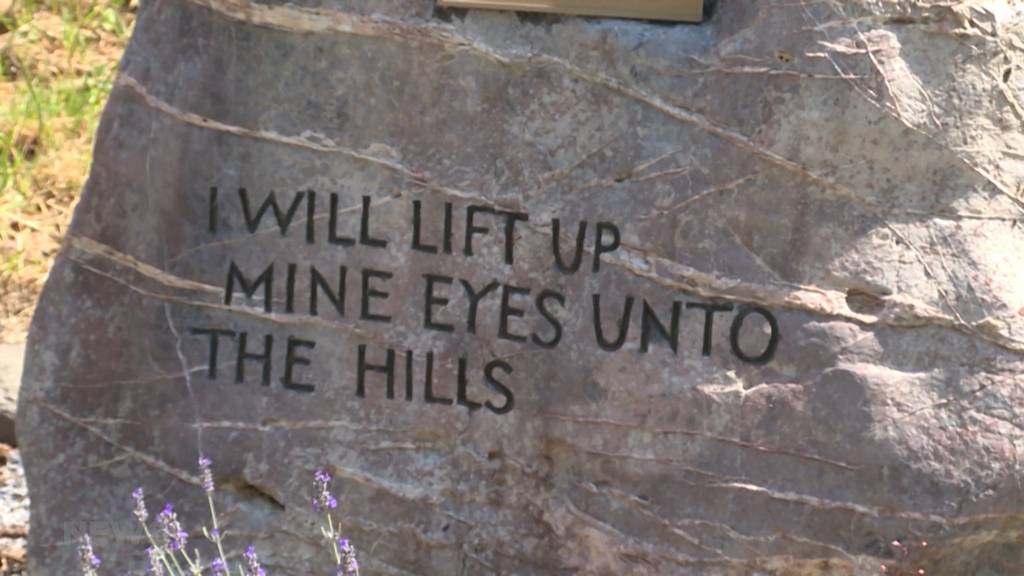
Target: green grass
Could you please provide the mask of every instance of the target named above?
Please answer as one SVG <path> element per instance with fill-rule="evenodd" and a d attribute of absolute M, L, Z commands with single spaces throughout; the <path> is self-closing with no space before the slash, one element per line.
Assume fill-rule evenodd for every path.
<path fill-rule="evenodd" d="M 91 160 L 92 141 L 102 109 L 110 91 L 117 64 L 134 21 L 134 7 L 125 0 L 15 0 L 15 4 L 0 16 L 0 295 L 0 341 L 22 338 L 35 299 L 59 245 Z"/>

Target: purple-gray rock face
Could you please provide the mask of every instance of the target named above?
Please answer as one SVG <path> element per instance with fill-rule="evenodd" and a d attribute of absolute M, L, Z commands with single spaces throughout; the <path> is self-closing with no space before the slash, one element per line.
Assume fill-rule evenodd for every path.
<path fill-rule="evenodd" d="M 91 177 L 34 319 L 21 395 L 18 429 L 32 500 L 30 551 L 34 576 L 72 574 L 75 533 L 89 528 L 108 573 L 139 572 L 143 546 L 131 523 L 131 488 L 144 485 L 155 506 L 173 500 L 190 527 L 207 517 L 195 463 L 200 452 L 213 458 L 229 548 L 254 543 L 274 575 L 334 574 L 309 508 L 312 472 L 322 466 L 336 475 L 342 530 L 361 549 L 364 574 L 858 575 L 923 567 L 932 575 L 1014 575 L 1024 567 L 1024 267 L 1024 27 L 1020 2 L 800 1 L 722 0 L 700 26 L 438 9 L 429 0 L 162 0 L 144 3 L 99 133 Z M 892 540 L 930 543 L 901 564 Z"/>

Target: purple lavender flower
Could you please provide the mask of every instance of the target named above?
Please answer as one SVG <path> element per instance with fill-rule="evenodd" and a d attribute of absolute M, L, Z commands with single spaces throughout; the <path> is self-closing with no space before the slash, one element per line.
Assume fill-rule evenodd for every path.
<path fill-rule="evenodd" d="M 212 460 L 206 456 L 201 456 L 198 461 L 201 473 L 203 489 L 207 494 L 214 492 L 214 482 L 211 468 L 212 464 Z"/>
<path fill-rule="evenodd" d="M 162 554 L 159 549 L 151 546 L 147 549 L 147 553 L 149 561 L 149 566 L 148 573 L 154 576 L 165 576 L 165 570 L 162 561 Z"/>
<path fill-rule="evenodd" d="M 314 497 L 312 501 L 313 510 L 317 512 L 330 510 L 337 507 L 337 501 L 334 496 L 330 493 L 330 484 L 332 479 L 330 474 L 322 469 L 317 469 L 314 475 Z"/>
<path fill-rule="evenodd" d="M 162 533 L 165 548 L 171 551 L 177 551 L 182 550 L 186 547 L 188 534 L 183 530 L 171 503 L 167 503 L 162 511 L 157 517 L 157 521 Z"/>
<path fill-rule="evenodd" d="M 90 536 L 87 534 L 82 536 L 78 549 L 80 569 L 83 576 L 97 576 L 97 569 L 101 564 L 100 560 L 94 553 Z"/>
<path fill-rule="evenodd" d="M 132 497 L 134 501 L 134 508 L 133 513 L 140 523 L 145 524 L 148 519 L 148 511 L 145 504 L 143 488 L 139 487 L 132 491 Z"/>
<path fill-rule="evenodd" d="M 215 559 L 211 564 L 211 572 L 213 576 L 229 576 L 229 571 L 227 567 L 224 562 L 220 559 Z"/>
<path fill-rule="evenodd" d="M 246 548 L 244 555 L 243 554 L 246 564 L 246 571 L 245 576 L 266 576 L 266 573 L 259 563 L 258 557 L 253 546 L 251 545 Z"/>
<path fill-rule="evenodd" d="M 338 569 L 337 576 L 359 576 L 359 566 L 357 561 L 355 548 L 351 544 L 349 540 L 345 538 L 338 539 L 338 547 L 341 559 L 341 563 Z"/>

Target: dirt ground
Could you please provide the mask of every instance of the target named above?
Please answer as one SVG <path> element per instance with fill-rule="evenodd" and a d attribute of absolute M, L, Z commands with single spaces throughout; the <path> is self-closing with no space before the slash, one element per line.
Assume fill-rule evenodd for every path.
<path fill-rule="evenodd" d="M 12 2 L 0 0 L 0 296 L 0 342 L 19 342 L 25 338 L 34 305 L 59 246 L 88 171 L 95 130 L 134 17 L 134 8 L 124 0 L 16 0 Z"/>
<path fill-rule="evenodd" d="M 29 516 L 27 489 L 18 451 L 0 443 L 0 575 L 8 576 L 27 574 L 25 570 L 25 550 Z"/>

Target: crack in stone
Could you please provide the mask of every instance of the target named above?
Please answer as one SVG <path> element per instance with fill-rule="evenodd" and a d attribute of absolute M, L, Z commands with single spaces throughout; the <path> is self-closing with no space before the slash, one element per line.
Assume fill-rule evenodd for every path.
<path fill-rule="evenodd" d="M 788 533 L 765 535 L 752 535 L 739 532 L 727 524 L 697 518 L 666 518 L 654 512 L 642 499 L 623 491 L 608 487 L 600 487 L 592 483 L 582 484 L 577 483 L 577 486 L 594 494 L 602 494 L 609 498 L 622 503 L 662 524 L 669 530 L 695 545 L 720 557 L 728 559 L 727 555 L 721 550 L 704 546 L 700 538 L 680 529 L 680 525 L 699 527 L 725 533 L 732 540 L 776 545 L 784 540 L 822 549 L 855 562 L 856 558 L 852 553 L 839 546 L 816 540 L 812 538 Z M 755 554 L 759 555 L 762 551 L 755 549 Z"/>
<path fill-rule="evenodd" d="M 1024 356 L 1024 340 L 1016 339 L 996 329 L 983 330 L 987 325 L 983 320 L 973 324 L 944 314 L 925 303 L 900 295 L 883 297 L 885 307 L 879 315 L 857 313 L 849 309 L 845 292 L 808 286 L 756 284 L 739 279 L 716 276 L 659 256 L 649 254 L 647 250 L 637 247 L 624 246 L 620 251 L 631 252 L 637 261 L 648 263 L 646 267 L 638 266 L 619 256 L 607 257 L 608 263 L 632 274 L 668 288 L 679 289 L 706 298 L 722 298 L 744 303 L 795 310 L 851 321 L 866 326 L 884 326 L 898 328 L 936 327 L 953 330 L 989 343 L 1004 350 Z M 667 272 L 668 276 L 658 272 L 658 266 Z"/>
<path fill-rule="evenodd" d="M 138 81 L 122 71 L 118 76 L 115 86 L 129 89 L 141 97 L 148 106 L 168 116 L 190 125 L 209 130 L 227 133 L 242 137 L 302 148 L 317 152 L 340 155 L 373 165 L 406 178 L 415 185 L 425 189 L 462 199 L 480 202 L 492 207 L 498 206 L 495 202 L 487 198 L 435 183 L 428 176 L 416 172 L 396 161 L 336 144 L 331 141 L 316 142 L 304 137 L 284 135 L 273 131 L 247 128 L 225 123 L 177 108 L 153 95 Z"/>
<path fill-rule="evenodd" d="M 428 42 L 453 51 L 469 50 L 481 57 L 506 66 L 553 65 L 579 79 L 608 89 L 653 108 L 672 118 L 691 125 L 749 152 L 763 160 L 801 176 L 848 199 L 881 210 L 876 204 L 801 164 L 759 145 L 745 135 L 730 128 L 719 125 L 697 112 L 666 102 L 657 95 L 627 84 L 618 79 L 582 69 L 561 58 L 547 54 L 502 53 L 473 39 L 458 34 L 452 27 L 432 24 L 411 24 L 378 16 L 368 17 L 332 10 L 315 9 L 292 6 L 269 6 L 256 4 L 247 0 L 187 0 L 229 18 L 254 25 L 294 32 L 332 32 L 373 37 L 384 37 L 403 42 Z M 967 167 L 989 183 L 1024 212 L 1024 201 L 1016 197 L 1000 182 L 964 157 L 956 155 Z M 938 144 L 932 136 L 909 124 L 897 115 L 897 119 L 932 142 Z M 852 82 L 851 76 L 839 68 L 839 76 Z M 875 99 L 867 98 L 885 110 Z"/>
<path fill-rule="evenodd" d="M 988 514 L 971 517 L 949 517 L 936 514 L 928 514 L 904 511 L 896 511 L 849 502 L 834 501 L 788 491 L 778 491 L 744 481 L 710 485 L 716 487 L 749 492 L 760 495 L 772 500 L 801 505 L 820 510 L 840 510 L 859 515 L 875 518 L 893 518 L 931 524 L 936 524 L 943 527 L 971 523 L 981 520 L 992 520 L 1000 518 L 1019 518 L 1023 514 Z"/>
<path fill-rule="evenodd" d="M 427 42 L 452 51 L 470 51 L 479 56 L 505 66 L 551 65 L 558 68 L 570 75 L 593 85 L 600 86 L 654 109 L 673 119 L 693 126 L 751 153 L 760 159 L 799 175 L 825 188 L 841 192 L 846 196 L 857 197 L 833 181 L 814 172 L 805 166 L 759 145 L 742 133 L 716 123 L 697 112 L 666 102 L 658 96 L 606 75 L 582 69 L 561 58 L 547 54 L 502 53 L 473 39 L 460 35 L 452 27 L 426 24 L 413 24 L 383 18 L 379 16 L 367 17 L 334 10 L 313 9 L 291 6 L 266 6 L 243 0 L 187 0 L 229 18 L 258 26 L 276 28 L 284 31 L 310 33 L 331 32 L 374 37 L 383 37 L 402 42 Z"/>
<path fill-rule="evenodd" d="M 327 467 L 334 477 L 338 479 L 350 481 L 382 491 L 402 499 L 412 501 L 421 501 L 433 507 L 438 507 L 443 503 L 443 499 L 438 495 L 432 494 L 416 485 L 398 483 L 359 470 L 333 465 Z"/>
<path fill-rule="evenodd" d="M 681 435 L 699 438 L 727 444 L 765 454 L 788 456 L 834 467 L 847 471 L 856 471 L 863 468 L 859 465 L 855 465 L 826 458 L 782 449 L 764 447 L 756 444 L 740 440 L 693 430 L 665 428 L 646 429 L 643 423 L 622 422 L 596 418 L 579 417 L 568 415 L 543 412 L 536 415 L 540 417 L 575 424 L 610 426 L 625 428 L 632 430 L 642 430 L 645 434 L 664 435 Z M 630 457 L 643 458 L 639 456 L 623 455 L 621 457 Z M 601 453 L 610 456 L 614 454 Z"/>
<path fill-rule="evenodd" d="M 132 458 L 186 483 L 196 486 L 202 486 L 202 482 L 198 477 L 171 465 L 158 458 L 145 453 L 135 448 L 119 443 L 101 430 L 83 420 L 39 398 L 29 398 L 26 402 L 44 409 L 65 421 L 84 430 Z"/>
<path fill-rule="evenodd" d="M 723 551 L 703 544 L 700 539 L 677 526 L 671 521 L 656 514 L 650 510 L 648 506 L 636 503 L 643 502 L 639 498 L 611 488 L 601 488 L 592 482 L 582 483 L 576 482 L 574 485 L 593 494 L 601 494 L 622 503 L 644 515 L 657 521 L 672 533 L 675 534 L 694 547 L 719 557 L 727 557 Z"/>
<path fill-rule="evenodd" d="M 196 447 L 198 451 L 196 458 L 197 462 L 205 454 L 203 450 L 202 436 L 203 428 L 200 424 L 201 420 L 200 407 L 193 390 L 191 370 L 187 359 L 183 350 L 183 344 L 181 336 L 173 321 L 169 304 L 164 301 L 163 308 L 168 327 L 175 341 L 175 354 L 180 363 L 182 371 L 182 377 L 193 413 L 193 420 L 196 424 Z"/>
<path fill-rule="evenodd" d="M 146 263 L 86 236 L 70 233 L 65 236 L 65 242 L 67 247 L 87 255 L 100 258 L 111 262 L 119 266 L 130 269 L 149 279 L 156 281 L 167 287 L 217 295 L 222 294 L 222 290 L 218 287 L 179 277 Z"/>
<path fill-rule="evenodd" d="M 211 293 L 216 292 L 218 299 L 222 293 L 220 289 L 204 284 L 189 281 L 165 272 L 159 271 L 154 272 L 155 268 L 141 263 L 108 247 L 103 251 L 85 250 L 83 254 L 78 252 L 83 237 L 69 234 L 66 255 L 71 262 L 90 272 L 119 284 L 145 297 L 159 301 L 244 315 L 256 319 L 288 326 L 300 326 L 340 331 L 371 342 L 384 343 L 382 339 L 351 325 L 328 321 L 318 317 L 268 313 L 261 308 L 237 305 L 230 306 L 208 300 Z M 141 286 L 123 278 L 114 273 L 103 270 L 89 263 L 83 256 L 96 256 L 111 263 L 138 273 L 145 278 L 156 282 L 162 287 L 188 290 L 194 293 L 198 291 L 206 300 L 182 297 L 158 292 Z"/>
<path fill-rule="evenodd" d="M 919 135 L 939 149 L 951 153 L 953 157 L 969 170 L 989 184 L 1003 197 L 1012 202 L 1019 211 L 1024 212 L 1024 200 L 1019 197 L 1003 183 L 955 149 L 939 141 L 934 134 L 928 133 L 904 118 L 900 113 L 896 103 L 892 107 L 886 106 L 880 97 L 872 95 L 870 90 L 851 79 L 849 82 L 856 92 L 862 95 L 867 102 L 885 114 L 893 118 L 906 128 Z M 841 74 L 847 74 L 832 56 L 831 52 L 843 52 L 849 49 L 830 42 L 820 42 L 827 50 L 822 53 L 808 54 L 808 56 L 824 57 Z M 855 21 L 850 24 L 861 38 L 866 48 L 858 49 L 858 53 L 864 53 L 873 64 L 888 87 L 888 79 L 882 71 L 873 55 L 874 49 L 861 32 Z M 839 2 L 831 1 L 828 3 L 836 8 L 837 14 L 845 14 Z M 826 39 L 830 40 L 828 33 L 820 25 L 816 28 Z M 931 97 L 921 86 L 920 89 L 931 107 Z M 811 20 L 817 22 L 805 7 L 805 12 Z M 898 101 L 895 94 L 890 90 L 894 103 Z M 996 79 L 996 84 L 1006 88 Z"/>
<path fill-rule="evenodd" d="M 679 565 L 691 565 L 702 560 L 697 557 L 678 553 L 671 555 L 664 551 L 659 550 L 660 547 L 628 535 L 611 525 L 581 510 L 571 502 L 566 500 L 561 503 L 562 509 L 570 516 L 610 538 L 605 544 L 609 549 L 630 550 L 628 549 L 639 550 L 645 556 L 653 556 Z"/>
<path fill-rule="evenodd" d="M 646 221 L 680 213 L 693 204 L 701 201 L 712 195 L 725 192 L 736 191 L 744 184 L 756 179 L 756 175 L 751 174 L 722 184 L 714 185 L 672 205 L 664 208 L 659 208 L 646 215 L 637 217 L 636 220 L 641 221 Z"/>
<path fill-rule="evenodd" d="M 260 432 L 272 432 L 278 430 L 325 430 L 341 428 L 366 433 L 397 433 L 410 431 L 395 428 L 367 427 L 341 420 L 320 420 L 294 421 L 275 419 L 267 419 L 262 423 L 258 423 L 239 421 L 205 421 L 200 423 L 205 429 L 230 430 L 238 430 Z"/>

